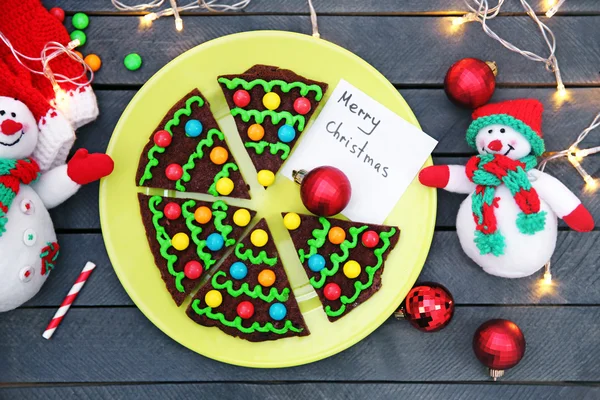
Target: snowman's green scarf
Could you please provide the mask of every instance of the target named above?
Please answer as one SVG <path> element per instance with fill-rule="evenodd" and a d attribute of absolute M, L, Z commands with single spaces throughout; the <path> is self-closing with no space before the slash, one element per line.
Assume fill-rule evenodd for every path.
<path fill-rule="evenodd" d="M 536 167 L 537 162 L 536 157 L 532 155 L 526 156 L 519 160 L 514 160 L 500 154 L 486 154 L 472 157 L 467 164 L 466 169 L 467 177 L 477 185 L 476 190 L 472 197 L 472 211 L 476 225 L 475 242 L 482 255 L 491 254 L 498 256 L 504 255 L 505 243 L 504 237 L 498 229 L 494 209 L 498 207 L 498 200 L 495 196 L 496 187 L 504 184 L 510 191 L 515 201 L 522 212 L 517 216 L 516 225 L 521 233 L 531 235 L 544 230 L 546 213 L 540 210 L 540 198 L 530 182 L 526 172 Z"/>
<path fill-rule="evenodd" d="M 6 225 L 8 221 L 7 214 L 14 199 L 19 191 L 20 184 L 29 184 L 37 180 L 40 175 L 40 170 L 38 165 L 32 158 L 20 159 L 22 160 L 8 159 L 0 159 L 0 238 L 6 230 Z"/>

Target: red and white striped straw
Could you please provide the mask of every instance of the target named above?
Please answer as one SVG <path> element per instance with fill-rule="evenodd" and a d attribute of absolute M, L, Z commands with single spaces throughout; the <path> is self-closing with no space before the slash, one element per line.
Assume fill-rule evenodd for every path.
<path fill-rule="evenodd" d="M 93 262 L 87 262 L 85 266 L 69 292 L 61 304 L 59 308 L 47 327 L 42 336 L 46 339 L 50 339 L 61 322 L 64 316 L 67 312 L 90 275 L 96 266 Z"/>

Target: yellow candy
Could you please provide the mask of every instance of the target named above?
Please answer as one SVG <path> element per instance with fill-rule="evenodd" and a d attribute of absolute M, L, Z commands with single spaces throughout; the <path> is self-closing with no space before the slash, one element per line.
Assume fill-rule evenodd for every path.
<path fill-rule="evenodd" d="M 234 184 L 232 180 L 228 178 L 221 178 L 217 181 L 216 185 L 216 189 L 219 194 L 224 195 L 228 195 L 232 192 L 234 188 Z"/>
<path fill-rule="evenodd" d="M 280 105 L 281 101 L 280 97 L 277 93 L 273 92 L 270 92 L 265 94 L 262 100 L 265 107 L 270 110 L 276 110 Z"/>
<path fill-rule="evenodd" d="M 253 124 L 248 128 L 247 133 L 249 138 L 254 141 L 260 141 L 264 136 L 264 128 L 259 124 Z"/>
<path fill-rule="evenodd" d="M 258 276 L 258 283 L 264 287 L 269 287 L 273 285 L 276 279 L 275 273 L 271 270 L 267 269 L 265 269 L 260 272 Z"/>
<path fill-rule="evenodd" d="M 185 250 L 189 245 L 189 238 L 187 234 L 181 232 L 174 235 L 171 241 L 172 246 L 177 250 L 182 251 L 180 250 Z"/>
<path fill-rule="evenodd" d="M 248 210 L 246 209 L 239 209 L 234 213 L 233 218 L 234 223 L 238 226 L 243 227 L 247 226 L 251 220 L 251 216 Z"/>
<path fill-rule="evenodd" d="M 359 276 L 361 272 L 361 268 L 359 263 L 353 260 L 350 260 L 344 264 L 343 271 L 345 276 L 351 279 L 355 278 Z"/>
<path fill-rule="evenodd" d="M 259 229 L 257 229 L 252 232 L 251 237 L 251 242 L 254 246 L 258 247 L 262 247 L 266 245 L 268 241 L 268 235 L 265 230 Z"/>
<path fill-rule="evenodd" d="M 257 177 L 258 181 L 262 186 L 267 187 L 273 184 L 275 180 L 275 176 L 273 172 L 269 170 L 262 170 L 258 172 Z"/>
<path fill-rule="evenodd" d="M 214 308 L 218 307 L 222 302 L 222 295 L 219 291 L 215 290 L 211 290 L 205 294 L 205 302 L 209 307 Z"/>
<path fill-rule="evenodd" d="M 285 227 L 289 230 L 293 230 L 297 229 L 300 225 L 301 224 L 301 220 L 298 214 L 297 213 L 289 212 L 291 213 L 287 213 L 284 217 L 284 223 Z"/>
<path fill-rule="evenodd" d="M 202 207 L 199 207 L 195 210 L 194 215 L 196 221 L 201 224 L 205 224 L 209 222 L 210 221 L 212 217 L 212 213 L 210 209 L 209 208 L 205 206 L 200 206 Z"/>

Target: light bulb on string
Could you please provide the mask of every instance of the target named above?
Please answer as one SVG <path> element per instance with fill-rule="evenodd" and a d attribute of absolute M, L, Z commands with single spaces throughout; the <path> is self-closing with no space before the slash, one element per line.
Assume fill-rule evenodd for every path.
<path fill-rule="evenodd" d="M 554 0 L 549 1 L 549 6 L 551 6 L 545 14 L 547 18 L 550 18 L 556 14 L 565 1 L 566 0 L 560 0 L 557 2 Z"/>

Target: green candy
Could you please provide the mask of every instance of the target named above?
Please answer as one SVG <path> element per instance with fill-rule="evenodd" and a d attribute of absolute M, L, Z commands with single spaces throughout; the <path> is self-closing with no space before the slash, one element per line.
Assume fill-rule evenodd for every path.
<path fill-rule="evenodd" d="M 88 27 L 89 23 L 89 18 L 86 14 L 82 13 L 76 13 L 72 18 L 72 25 L 77 29 L 82 30 Z"/>
<path fill-rule="evenodd" d="M 129 53 L 124 59 L 124 64 L 127 69 L 131 71 L 134 71 L 140 68 L 142 64 L 142 59 L 139 54 L 135 53 Z"/>
<path fill-rule="evenodd" d="M 82 31 L 78 30 L 74 30 L 70 35 L 71 40 L 75 40 L 78 39 L 80 43 L 80 46 L 83 46 L 86 42 L 87 38 L 85 33 Z"/>

